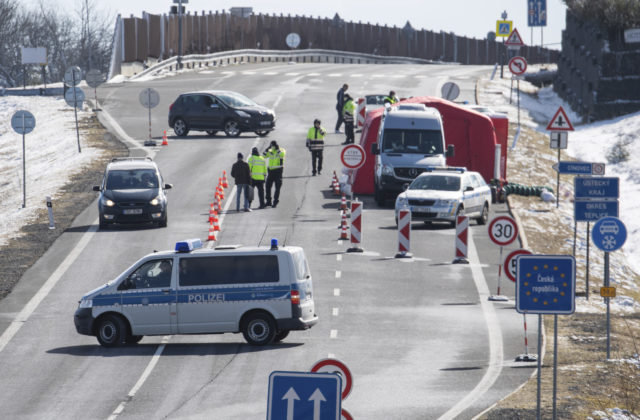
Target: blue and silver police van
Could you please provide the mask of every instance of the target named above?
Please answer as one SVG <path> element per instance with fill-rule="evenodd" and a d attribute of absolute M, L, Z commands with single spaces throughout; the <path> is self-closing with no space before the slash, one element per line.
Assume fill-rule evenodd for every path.
<path fill-rule="evenodd" d="M 252 247 L 232 246 L 203 249 L 199 238 L 176 243 L 175 251 L 154 252 L 142 258 L 115 279 L 83 296 L 74 317 L 77 332 L 84 335 L 96 336 L 100 344 L 107 347 L 136 343 L 146 335 L 241 333 L 249 344 L 259 346 L 283 340 L 292 330 L 306 330 L 318 322 L 313 298 L 312 279 L 303 248 L 292 246 L 278 247 L 277 241 L 273 239 L 271 247 Z"/>

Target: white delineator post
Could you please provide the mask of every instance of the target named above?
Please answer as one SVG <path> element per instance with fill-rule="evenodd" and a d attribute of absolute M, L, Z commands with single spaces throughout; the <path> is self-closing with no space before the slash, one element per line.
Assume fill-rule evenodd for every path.
<path fill-rule="evenodd" d="M 352 247 L 346 250 L 349 252 L 363 252 L 363 249 L 358 246 L 361 242 L 362 238 L 361 228 L 362 216 L 362 204 L 364 204 L 356 199 L 351 204 L 351 214 L 350 218 L 351 228 L 351 241 Z"/>
<path fill-rule="evenodd" d="M 462 264 L 468 264 L 469 262 L 467 258 L 468 256 L 468 250 L 467 246 L 468 242 L 468 230 L 469 224 L 468 217 L 464 216 L 457 216 L 456 223 L 455 255 L 455 259 L 451 262 L 454 264 L 464 263 Z"/>
<path fill-rule="evenodd" d="M 410 243 L 411 221 L 411 212 L 408 208 L 404 208 L 398 211 L 398 252 L 395 256 L 395 258 L 410 258 L 413 256 L 410 252 Z"/>

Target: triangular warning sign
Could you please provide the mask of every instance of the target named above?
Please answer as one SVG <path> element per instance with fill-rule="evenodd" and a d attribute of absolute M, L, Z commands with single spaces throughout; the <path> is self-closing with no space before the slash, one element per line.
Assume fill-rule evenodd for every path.
<path fill-rule="evenodd" d="M 556 112 L 554 116 L 549 123 L 546 129 L 550 131 L 574 131 L 574 128 L 561 105 Z"/>
<path fill-rule="evenodd" d="M 513 30 L 505 42 L 505 45 L 510 46 L 524 46 L 524 44 L 520 35 L 517 29 L 514 28 Z"/>

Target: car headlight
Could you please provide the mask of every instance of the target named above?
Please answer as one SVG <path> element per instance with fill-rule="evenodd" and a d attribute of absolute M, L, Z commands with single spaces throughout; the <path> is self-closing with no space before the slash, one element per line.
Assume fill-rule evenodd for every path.
<path fill-rule="evenodd" d="M 396 209 L 406 207 L 408 206 L 408 198 L 402 194 L 398 196 L 396 200 Z"/>
<path fill-rule="evenodd" d="M 161 201 L 160 196 L 158 196 L 156 197 L 150 201 L 150 205 L 155 206 L 159 205 Z"/>
<path fill-rule="evenodd" d="M 90 299 L 82 299 L 79 303 L 79 308 L 92 308 L 92 300 Z"/>
<path fill-rule="evenodd" d="M 111 207 L 115 206 L 115 202 L 105 197 L 102 198 L 102 203 L 104 206 Z"/>
<path fill-rule="evenodd" d="M 385 164 L 383 165 L 381 170 L 383 176 L 384 175 L 394 176 L 394 173 L 393 166 L 387 164 Z"/>
<path fill-rule="evenodd" d="M 244 111 L 240 110 L 237 110 L 235 111 L 237 115 L 243 118 L 250 118 L 251 116 L 250 114 Z"/>
<path fill-rule="evenodd" d="M 457 200 L 445 199 L 439 199 L 441 200 L 436 200 L 435 205 L 438 207 L 444 207 L 453 205 L 457 203 Z"/>

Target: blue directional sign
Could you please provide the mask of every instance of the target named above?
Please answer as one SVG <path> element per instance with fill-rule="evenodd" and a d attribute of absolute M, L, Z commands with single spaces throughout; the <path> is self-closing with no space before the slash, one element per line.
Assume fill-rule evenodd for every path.
<path fill-rule="evenodd" d="M 604 164 L 600 163 L 583 162 L 561 161 L 551 166 L 552 168 L 561 174 L 588 175 L 597 174 L 596 171 L 599 170 L 604 171 Z M 602 174 L 604 173 L 597 173 Z"/>
<path fill-rule="evenodd" d="M 546 0 L 527 0 L 528 6 L 528 26 L 547 26 L 547 15 Z"/>
<path fill-rule="evenodd" d="M 627 231 L 624 223 L 615 217 L 606 217 L 597 221 L 593 227 L 592 234 L 593 243 L 600 249 L 606 252 L 612 252 L 622 247 L 626 240 L 627 236 Z"/>
<path fill-rule="evenodd" d="M 619 198 L 619 177 L 576 177 L 574 180 L 575 187 L 574 192 L 575 199 L 615 199 Z"/>
<path fill-rule="evenodd" d="M 341 398 L 342 380 L 339 374 L 332 373 L 295 372 L 273 371 L 269 378 L 269 387 L 267 420 L 341 420 Z"/>
<path fill-rule="evenodd" d="M 516 309 L 519 313 L 546 314 L 572 314 L 575 310 L 575 260 L 573 256 L 546 255 L 520 255 L 517 260 L 516 303 Z"/>
<path fill-rule="evenodd" d="M 595 222 L 604 217 L 612 216 L 613 217 L 618 217 L 619 213 L 619 204 L 617 200 L 586 200 L 582 201 L 574 200 L 574 219 L 578 222 Z"/>

